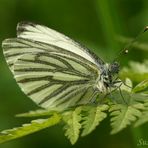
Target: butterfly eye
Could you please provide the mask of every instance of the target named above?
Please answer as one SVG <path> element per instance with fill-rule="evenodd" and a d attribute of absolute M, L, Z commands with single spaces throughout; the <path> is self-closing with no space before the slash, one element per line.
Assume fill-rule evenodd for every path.
<path fill-rule="evenodd" d="M 108 76 L 105 76 L 104 79 L 105 80 L 107 81 L 108 80 Z"/>
<path fill-rule="evenodd" d="M 106 78 L 105 76 L 105 80 L 109 80 Z"/>

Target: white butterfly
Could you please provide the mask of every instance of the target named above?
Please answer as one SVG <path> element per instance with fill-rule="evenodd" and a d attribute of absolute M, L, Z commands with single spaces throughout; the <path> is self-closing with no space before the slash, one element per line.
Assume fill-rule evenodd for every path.
<path fill-rule="evenodd" d="M 93 101 L 99 93 L 107 93 L 110 88 L 114 88 L 116 83 L 118 83 L 118 79 L 113 79 L 113 76 L 118 73 L 119 69 L 119 64 L 116 62 L 112 64 L 106 64 L 98 57 L 92 52 L 88 49 L 64 35 L 53 30 L 47 27 L 32 23 L 24 22 L 20 22 L 17 27 L 17 38 L 12 38 L 4 40 L 2 44 L 3 49 L 6 60 L 17 82 L 21 88 L 24 93 L 40 106 L 47 109 L 55 108 L 57 107 L 63 109 L 77 105 L 89 103 L 92 99 Z"/>

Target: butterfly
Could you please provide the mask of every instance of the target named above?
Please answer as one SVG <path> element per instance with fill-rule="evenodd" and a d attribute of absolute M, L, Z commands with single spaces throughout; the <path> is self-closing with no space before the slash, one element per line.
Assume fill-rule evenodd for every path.
<path fill-rule="evenodd" d="M 66 109 L 73 106 L 78 105 L 86 104 L 95 99 L 100 93 L 107 94 L 111 88 L 117 88 L 116 84 L 119 82 L 118 77 L 119 67 L 120 67 L 118 62 L 114 62 L 110 64 L 106 63 L 100 58 L 87 48 L 83 46 L 66 36 L 54 30 L 42 25 L 36 24 L 29 22 L 20 22 L 17 26 L 17 37 L 13 38 L 5 39 L 2 43 L 3 52 L 7 63 L 17 82 L 20 87 L 25 94 L 29 97 L 38 105 L 46 109 L 57 108 Z"/>

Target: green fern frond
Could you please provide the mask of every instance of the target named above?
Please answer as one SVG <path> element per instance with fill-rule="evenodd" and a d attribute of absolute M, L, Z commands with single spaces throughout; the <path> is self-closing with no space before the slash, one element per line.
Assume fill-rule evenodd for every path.
<path fill-rule="evenodd" d="M 145 108 L 143 112 L 142 111 L 142 116 L 140 116 L 138 120 L 135 122 L 134 126 L 137 127 L 141 125 L 146 123 L 147 121 L 148 123 L 148 99 L 146 102 L 145 100 L 144 106 Z"/>
<path fill-rule="evenodd" d="M 113 104 L 110 108 L 110 110 L 108 110 L 112 113 L 110 113 L 111 117 L 111 125 L 113 129 L 112 128 L 111 134 L 114 134 L 120 131 L 125 128 L 129 125 L 139 117 L 142 115 L 141 111 L 139 109 L 139 105 L 140 105 L 142 104 L 138 104 L 127 106 L 128 105 L 118 104 Z"/>
<path fill-rule="evenodd" d="M 14 139 L 19 138 L 24 136 L 38 131 L 43 129 L 54 125 L 60 122 L 61 117 L 59 116 L 61 115 L 56 114 L 52 114 L 54 115 L 47 119 L 39 119 L 31 121 L 31 123 L 27 124 L 23 124 L 22 127 L 19 127 L 11 129 L 5 130 L 0 133 L 0 143 L 1 143 Z"/>
<path fill-rule="evenodd" d="M 81 136 L 85 136 L 92 132 L 100 123 L 103 120 L 107 117 L 107 115 L 104 111 L 108 110 L 109 106 L 107 105 L 101 105 L 97 106 L 90 106 L 86 107 L 85 112 L 86 115 L 82 118 L 83 122 L 82 121 L 83 129 Z"/>
<path fill-rule="evenodd" d="M 136 93 L 132 90 L 142 91 L 145 87 L 142 86 L 146 84 L 144 82 L 140 84 L 139 84 L 134 88 L 129 91 L 127 88 L 127 90 L 123 87 L 121 87 L 122 91 L 122 96 L 121 95 L 119 92 L 115 92 L 113 95 L 115 96 L 113 98 L 115 102 L 110 105 L 110 109 L 109 110 L 111 117 L 111 125 L 113 129 L 112 128 L 111 134 L 114 134 L 120 131 L 125 128 L 133 122 L 137 120 L 138 118 L 140 122 L 140 117 L 144 116 L 143 115 L 143 111 L 144 111 L 146 107 L 148 110 L 148 106 L 144 105 L 146 100 L 147 100 L 148 96 L 147 94 L 140 93 Z M 123 95 L 124 97 L 124 101 L 122 97 Z"/>
<path fill-rule="evenodd" d="M 78 107 L 74 110 L 70 111 L 66 111 L 63 115 L 63 120 L 65 123 L 64 129 L 65 131 L 65 137 L 66 135 L 69 140 L 70 140 L 71 144 L 75 144 L 79 137 L 81 125 L 80 123 L 81 119 L 81 107 Z"/>
<path fill-rule="evenodd" d="M 148 79 L 147 79 L 143 81 L 136 86 L 135 87 L 132 91 L 135 93 L 146 90 L 148 87 Z"/>
<path fill-rule="evenodd" d="M 38 109 L 40 110 L 30 111 L 26 113 L 17 114 L 16 117 L 36 117 L 45 116 L 49 116 L 53 114 L 54 113 L 56 113 L 56 111 L 50 111 L 43 109 Z"/>
<path fill-rule="evenodd" d="M 25 124 L 21 127 L 16 128 L 2 131 L 0 134 L 0 143 L 21 137 L 35 132 L 48 127 L 56 124 L 62 121 L 64 121 L 65 136 L 67 136 L 71 143 L 71 144 L 75 144 L 78 139 L 80 134 L 80 130 L 82 129 L 81 136 L 85 136 L 91 133 L 100 123 L 103 120 L 107 117 L 106 111 L 109 111 L 111 118 L 111 123 L 112 129 L 111 134 L 115 134 L 125 128 L 132 123 L 135 122 L 134 126 L 138 126 L 148 122 L 148 95 L 145 90 L 147 89 L 148 85 L 148 81 L 146 80 L 142 82 L 132 89 L 132 82 L 128 79 L 125 80 L 126 85 L 122 85 L 120 88 L 122 92 L 118 91 L 114 91 L 110 96 L 107 96 L 111 98 L 105 98 L 104 104 L 92 105 L 93 104 L 86 105 L 70 108 L 66 110 L 61 112 L 56 109 L 54 111 L 48 110 L 42 110 L 42 109 L 34 111 L 29 111 L 31 112 L 15 115 L 18 117 L 41 117 L 46 116 L 46 119 L 40 119 L 34 120 L 29 124 Z"/>
<path fill-rule="evenodd" d="M 131 92 L 132 90 L 133 85 L 131 80 L 128 78 L 126 78 L 124 83 L 125 84 L 121 85 L 120 89 L 124 91 Z"/>

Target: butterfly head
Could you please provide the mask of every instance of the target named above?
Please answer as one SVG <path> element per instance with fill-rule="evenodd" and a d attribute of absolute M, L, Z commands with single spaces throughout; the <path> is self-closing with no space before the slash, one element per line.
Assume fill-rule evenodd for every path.
<path fill-rule="evenodd" d="M 105 64 L 103 70 L 102 69 L 101 79 L 103 83 L 105 88 L 107 89 L 108 88 L 115 87 L 116 82 L 118 81 L 118 77 L 119 69 L 120 66 L 118 62 L 114 62 L 111 64 Z"/>

